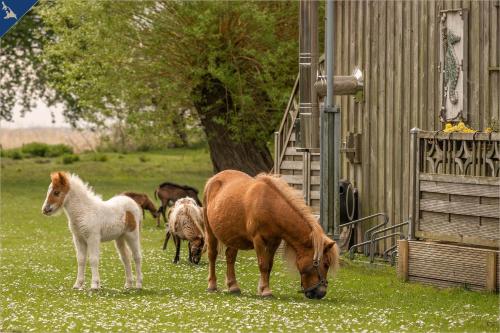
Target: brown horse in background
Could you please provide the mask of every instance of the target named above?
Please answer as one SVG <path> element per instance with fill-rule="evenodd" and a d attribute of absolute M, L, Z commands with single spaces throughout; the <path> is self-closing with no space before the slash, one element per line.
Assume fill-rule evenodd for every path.
<path fill-rule="evenodd" d="M 253 178 L 241 172 L 233 170 L 227 170 L 214 175 L 206 184 L 204 194 L 204 210 L 209 264 L 208 291 L 217 291 L 215 264 L 218 253 L 218 241 L 227 247 L 225 252 L 227 265 L 226 282 L 229 292 L 236 293 L 241 292 L 236 280 L 234 267 L 238 250 L 256 249 L 260 274 L 258 294 L 262 296 L 272 296 L 269 285 L 269 280 L 275 253 L 283 239 L 286 244 L 286 252 L 294 254 L 296 267 L 301 275 L 302 290 L 306 297 L 320 299 L 326 295 L 327 287 L 327 273 L 331 266 L 333 272 L 338 265 L 338 248 L 334 241 L 327 237 L 307 206 L 300 193 L 292 188 L 282 179 L 269 175 L 261 174 Z"/>
<path fill-rule="evenodd" d="M 154 193 L 155 198 L 161 200 L 161 206 L 159 207 L 157 219 L 157 226 L 161 225 L 160 224 L 160 212 L 162 215 L 166 224 L 167 220 L 165 215 L 168 207 L 173 205 L 176 201 L 182 198 L 189 197 L 193 198 L 200 207 L 201 203 L 198 197 L 198 189 L 185 185 L 179 185 L 174 183 L 168 182 L 164 182 L 158 186 Z"/>
<path fill-rule="evenodd" d="M 154 204 L 147 195 L 143 193 L 129 192 L 124 192 L 120 194 L 127 196 L 131 198 L 141 207 L 143 215 L 143 219 L 145 214 L 145 210 L 148 210 L 154 218 L 156 218 L 160 215 Z"/>

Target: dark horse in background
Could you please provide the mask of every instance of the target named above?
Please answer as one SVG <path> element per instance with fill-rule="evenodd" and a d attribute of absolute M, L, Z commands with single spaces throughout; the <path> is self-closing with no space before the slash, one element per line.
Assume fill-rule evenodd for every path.
<path fill-rule="evenodd" d="M 167 208 L 175 204 L 176 201 L 182 198 L 189 197 L 195 200 L 197 204 L 201 207 L 201 203 L 198 197 L 198 189 L 185 185 L 180 185 L 170 182 L 164 182 L 158 186 L 154 193 L 155 198 L 161 200 L 161 205 L 158 210 L 157 222 L 157 226 L 161 225 L 160 224 L 160 212 L 163 217 L 165 223 L 167 223 L 166 214 Z"/>
<path fill-rule="evenodd" d="M 120 194 L 123 195 L 127 196 L 131 198 L 141 207 L 143 215 L 143 219 L 145 214 L 145 210 L 148 210 L 154 218 L 158 218 L 159 214 L 159 213 L 154 204 L 147 195 L 143 193 L 129 192 L 124 192 Z"/>

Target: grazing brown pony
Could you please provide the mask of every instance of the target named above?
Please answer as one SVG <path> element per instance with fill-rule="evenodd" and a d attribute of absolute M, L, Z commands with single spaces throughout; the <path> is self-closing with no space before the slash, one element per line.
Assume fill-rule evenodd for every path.
<path fill-rule="evenodd" d="M 294 255 L 296 268 L 300 271 L 302 291 L 306 297 L 320 299 L 326 295 L 327 287 L 327 274 L 330 266 L 334 272 L 338 264 L 338 248 L 334 241 L 327 237 L 304 201 L 300 193 L 292 188 L 282 179 L 265 174 L 261 174 L 253 178 L 244 173 L 233 170 L 227 170 L 217 174 L 208 180 L 204 193 L 204 212 L 209 264 L 208 291 L 217 291 L 215 264 L 218 252 L 218 241 L 227 247 L 225 252 L 227 265 L 226 282 L 229 292 L 239 293 L 240 289 L 236 280 L 234 267 L 238 250 L 256 249 L 260 274 L 258 294 L 262 296 L 272 296 L 269 285 L 269 280 L 275 253 L 283 239 L 286 244 L 286 253 Z"/>
<path fill-rule="evenodd" d="M 162 215 L 166 224 L 167 220 L 165 215 L 168 207 L 173 205 L 177 200 L 186 197 L 190 197 L 194 199 L 199 206 L 201 206 L 201 203 L 198 197 L 198 189 L 185 185 L 179 185 L 174 183 L 168 182 L 164 182 L 158 186 L 154 193 L 155 198 L 161 200 L 161 205 L 158 210 L 157 222 L 157 226 L 161 225 L 160 224 L 160 212 Z"/>
<path fill-rule="evenodd" d="M 133 192 L 124 192 L 120 194 L 123 195 L 127 196 L 131 198 L 141 207 L 143 215 L 143 219 L 144 218 L 145 210 L 148 210 L 154 218 L 156 218 L 160 215 L 154 204 L 146 194 Z"/>

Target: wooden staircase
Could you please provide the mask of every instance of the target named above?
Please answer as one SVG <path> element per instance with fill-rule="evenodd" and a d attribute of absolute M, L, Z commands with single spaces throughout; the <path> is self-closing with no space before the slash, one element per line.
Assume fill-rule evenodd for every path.
<path fill-rule="evenodd" d="M 297 77 L 292 92 L 279 128 L 275 135 L 275 159 L 273 172 L 282 175 L 283 179 L 295 188 L 302 191 L 306 202 L 313 210 L 314 214 L 319 215 L 320 195 L 320 154 L 307 151 L 302 151 L 297 149 L 297 134 L 298 128 L 295 124 L 299 116 L 299 78 Z M 318 68 L 320 76 L 324 74 L 324 57 L 321 57 Z M 322 103 L 320 102 L 320 108 Z"/>

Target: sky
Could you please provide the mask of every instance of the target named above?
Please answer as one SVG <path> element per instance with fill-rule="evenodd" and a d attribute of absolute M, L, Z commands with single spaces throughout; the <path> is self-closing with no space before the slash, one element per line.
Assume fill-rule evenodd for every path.
<path fill-rule="evenodd" d="M 70 127 L 70 125 L 64 121 L 64 118 L 62 114 L 62 108 L 57 106 L 48 107 L 47 105 L 40 101 L 32 112 L 26 113 L 22 118 L 19 111 L 20 110 L 19 106 L 14 108 L 14 114 L 13 121 L 11 122 L 0 120 L 0 128 L 19 128 L 42 127 Z M 51 111 L 53 111 L 55 118 L 55 123 L 52 123 Z"/>

